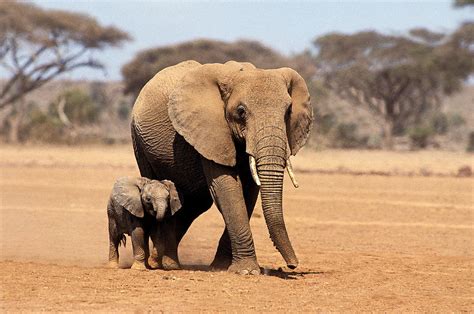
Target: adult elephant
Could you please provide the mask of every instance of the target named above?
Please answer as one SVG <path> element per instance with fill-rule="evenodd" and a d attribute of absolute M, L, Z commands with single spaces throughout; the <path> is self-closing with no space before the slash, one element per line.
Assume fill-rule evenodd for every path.
<path fill-rule="evenodd" d="M 186 61 L 160 71 L 142 89 L 133 108 L 132 119 L 132 137 L 136 159 L 142 176 L 159 180 L 168 179 L 173 181 L 183 197 L 183 208 L 165 224 L 164 252 L 158 256 L 165 269 L 179 268 L 177 246 L 194 219 L 211 207 L 213 201 L 223 216 L 226 227 L 220 240 L 212 266 L 243 274 L 259 274 L 260 270 L 257 261 L 249 222 L 259 191 L 261 192 L 262 206 L 270 237 L 290 268 L 296 268 L 298 261 L 288 236 L 283 217 L 282 196 L 284 169 L 289 166 L 289 156 L 297 153 L 307 140 L 312 124 L 312 109 L 306 84 L 297 72 L 289 68 L 267 70 L 257 69 L 251 64 L 232 61 L 222 64 L 203 64 L 193 61 Z"/>

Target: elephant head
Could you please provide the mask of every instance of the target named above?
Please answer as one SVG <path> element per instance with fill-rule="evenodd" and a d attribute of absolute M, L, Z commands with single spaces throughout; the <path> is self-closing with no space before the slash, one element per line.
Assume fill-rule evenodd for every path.
<path fill-rule="evenodd" d="M 145 212 L 160 221 L 164 218 L 167 213 L 174 215 L 181 207 L 180 198 L 173 182 L 167 180 L 159 181 L 141 177 L 139 178 L 125 178 L 118 180 L 114 188 L 113 194 L 118 203 L 133 215 L 140 218 L 145 217 Z"/>
<path fill-rule="evenodd" d="M 221 165 L 236 166 L 236 143 L 245 144 L 245 150 L 249 157 L 250 169 L 256 184 L 260 186 L 263 212 L 272 241 L 280 252 L 290 268 L 296 267 L 298 262 L 288 236 L 283 217 L 282 197 L 284 170 L 287 166 L 294 184 L 296 185 L 289 161 L 289 156 L 297 153 L 307 140 L 312 125 L 313 115 L 309 94 L 305 81 L 297 72 L 289 68 L 265 70 L 255 68 L 252 64 L 231 61 L 225 64 L 208 64 L 192 69 L 181 81 L 170 97 L 168 105 L 169 116 L 176 131 L 204 157 Z"/>

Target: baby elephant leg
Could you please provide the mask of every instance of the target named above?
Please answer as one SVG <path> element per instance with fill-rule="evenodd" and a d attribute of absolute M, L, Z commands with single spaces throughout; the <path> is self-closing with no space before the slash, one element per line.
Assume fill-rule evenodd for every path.
<path fill-rule="evenodd" d="M 178 242 L 176 238 L 176 221 L 175 217 L 171 217 L 166 221 L 162 225 L 162 229 L 163 235 L 159 238 L 163 241 L 164 245 L 163 258 L 162 256 L 161 262 L 163 269 L 168 270 L 173 270 L 182 269 L 179 262 L 177 250 Z"/>
<path fill-rule="evenodd" d="M 132 269 L 141 270 L 146 270 L 146 264 L 145 264 L 147 256 L 148 250 L 145 245 L 148 245 L 148 236 L 146 235 L 142 226 L 136 226 L 131 233 L 132 245 L 133 249 L 134 261 L 131 267 Z"/>
<path fill-rule="evenodd" d="M 114 219 L 110 217 L 109 218 L 109 255 L 107 267 L 112 268 L 119 268 L 119 255 L 118 248 L 120 241 L 123 236 L 123 235 L 118 232 L 116 224 Z"/>
<path fill-rule="evenodd" d="M 156 227 L 154 227 L 150 232 L 150 237 L 152 241 L 153 245 L 152 248 L 151 253 L 148 259 L 148 264 L 150 268 L 154 269 L 161 268 L 163 267 L 161 262 L 163 255 L 164 249 L 164 245 L 160 230 L 162 228 Z"/>

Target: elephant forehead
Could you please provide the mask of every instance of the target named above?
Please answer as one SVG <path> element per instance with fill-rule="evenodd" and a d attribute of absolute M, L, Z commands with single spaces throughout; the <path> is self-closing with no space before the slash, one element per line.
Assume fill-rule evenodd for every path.
<path fill-rule="evenodd" d="M 234 79 L 234 92 L 241 95 L 255 100 L 274 99 L 281 99 L 289 97 L 286 84 L 282 77 L 265 71 L 250 71 L 246 72 L 243 72 Z"/>
<path fill-rule="evenodd" d="M 146 185 L 145 184 L 144 193 L 155 197 L 161 197 L 159 198 L 167 197 L 167 196 L 169 193 L 165 185 L 161 183 L 155 181 L 151 183 Z"/>
<path fill-rule="evenodd" d="M 238 72 L 234 80 L 234 84 L 237 86 L 245 86 L 262 87 L 266 88 L 271 87 L 275 89 L 284 88 L 285 84 L 284 78 L 280 76 L 273 73 L 269 71 L 257 69 L 256 70 L 244 71 Z"/>

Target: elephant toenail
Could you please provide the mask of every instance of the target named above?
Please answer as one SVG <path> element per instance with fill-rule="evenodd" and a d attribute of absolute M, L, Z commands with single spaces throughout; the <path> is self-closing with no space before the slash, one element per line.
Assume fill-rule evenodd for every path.
<path fill-rule="evenodd" d="M 241 270 L 239 273 L 239 274 L 244 275 L 248 275 L 249 273 L 249 271 L 247 270 Z"/>
<path fill-rule="evenodd" d="M 252 270 L 251 273 L 251 275 L 260 275 L 260 270 Z"/>

